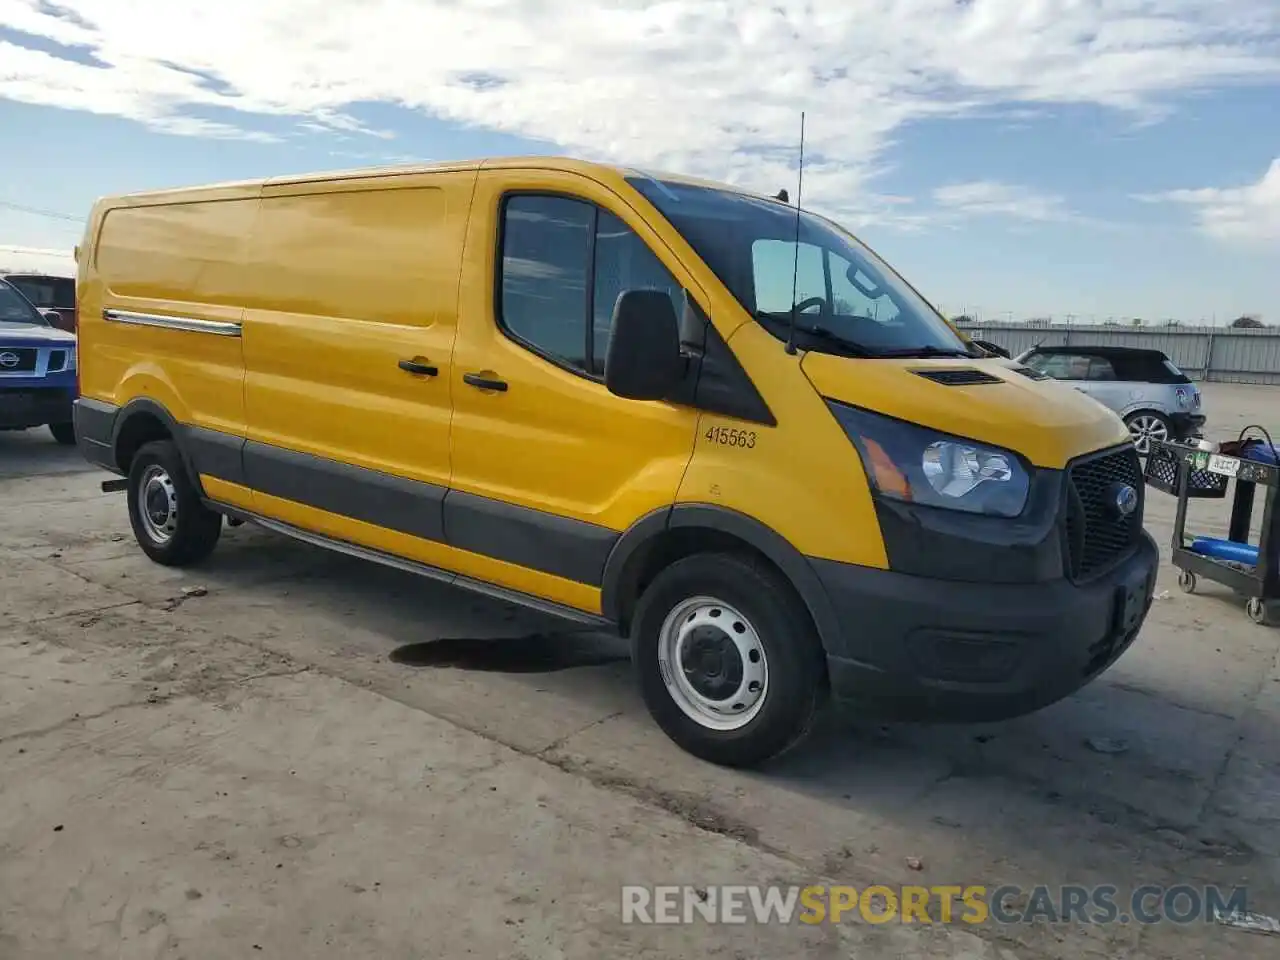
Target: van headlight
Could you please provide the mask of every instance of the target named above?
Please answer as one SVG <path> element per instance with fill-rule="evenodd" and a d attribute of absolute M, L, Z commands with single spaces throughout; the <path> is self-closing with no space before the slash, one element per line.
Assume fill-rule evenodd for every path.
<path fill-rule="evenodd" d="M 1026 504 L 1029 488 L 1029 474 L 1015 453 L 942 433 L 830 400 L 827 404 L 859 452 L 870 481 L 880 496 L 939 508 L 1010 518 L 1020 515 Z"/>

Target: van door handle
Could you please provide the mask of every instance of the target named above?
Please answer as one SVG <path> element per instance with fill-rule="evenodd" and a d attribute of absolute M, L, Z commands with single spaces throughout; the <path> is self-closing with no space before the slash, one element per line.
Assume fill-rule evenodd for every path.
<path fill-rule="evenodd" d="M 434 376 L 438 375 L 438 369 L 436 366 L 427 364 L 412 360 L 401 359 L 398 363 L 400 369 L 413 374 L 417 374 L 429 376 Z"/>
<path fill-rule="evenodd" d="M 508 383 L 502 380 L 473 373 L 468 373 L 463 376 L 464 382 L 476 388 L 504 392 L 508 389 Z"/>

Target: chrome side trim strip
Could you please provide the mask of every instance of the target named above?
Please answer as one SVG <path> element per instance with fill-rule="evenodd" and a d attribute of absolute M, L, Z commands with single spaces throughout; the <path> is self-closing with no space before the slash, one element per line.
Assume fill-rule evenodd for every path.
<path fill-rule="evenodd" d="M 547 600 L 428 565 L 301 529 L 292 525 L 209 500 L 210 506 L 228 515 L 252 522 L 264 528 L 306 543 L 463 588 L 502 601 L 575 622 L 595 627 L 616 629 L 615 625 L 607 619 Z"/>
<path fill-rule="evenodd" d="M 208 320 L 188 317 L 149 314 L 110 309 L 104 309 L 102 318 L 109 322 L 174 330 L 234 337 L 241 336 L 242 331 L 240 323 Z"/>

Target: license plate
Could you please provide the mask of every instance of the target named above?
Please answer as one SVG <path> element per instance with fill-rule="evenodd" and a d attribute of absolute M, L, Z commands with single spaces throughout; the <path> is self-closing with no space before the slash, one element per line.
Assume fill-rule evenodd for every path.
<path fill-rule="evenodd" d="M 1240 459 L 1215 454 L 1210 456 L 1207 469 L 1212 473 L 1232 478 L 1236 477 L 1240 468 Z"/>

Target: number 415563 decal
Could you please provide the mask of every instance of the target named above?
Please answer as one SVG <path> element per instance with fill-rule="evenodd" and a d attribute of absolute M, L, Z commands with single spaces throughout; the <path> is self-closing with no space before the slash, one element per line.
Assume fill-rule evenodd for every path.
<path fill-rule="evenodd" d="M 756 432 L 742 429 L 720 426 L 712 426 L 706 431 L 705 436 L 709 441 L 723 445 L 750 449 L 756 446 Z"/>

